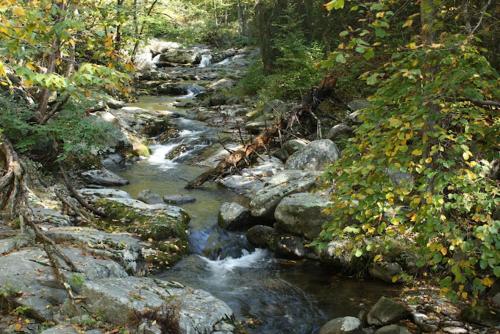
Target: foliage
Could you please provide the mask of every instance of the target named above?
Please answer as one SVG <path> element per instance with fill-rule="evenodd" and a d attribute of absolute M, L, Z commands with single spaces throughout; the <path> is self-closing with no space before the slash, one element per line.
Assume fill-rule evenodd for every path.
<path fill-rule="evenodd" d="M 500 222 L 493 217 L 494 209 L 499 205 L 497 181 L 489 178 L 490 160 L 497 157 L 495 140 L 498 136 L 499 122 L 494 110 L 476 105 L 472 101 L 499 98 L 498 75 L 472 45 L 452 39 L 443 44 L 409 50 L 396 54 L 386 69 L 387 77 L 370 100 L 372 106 L 362 112 L 363 124 L 357 129 L 355 137 L 343 153 L 343 157 L 329 172 L 329 178 L 335 181 L 336 191 L 333 197 L 334 220 L 325 227 L 320 239 L 327 241 L 333 238 L 349 238 L 355 241 L 354 253 L 359 256 L 367 252 L 375 258 L 381 250 L 372 248 L 369 239 L 379 237 L 388 241 L 398 236 L 412 240 L 419 246 L 419 265 L 446 274 L 442 284 L 447 293 L 453 288 L 464 298 L 468 297 L 466 290 L 472 291 L 474 297 L 493 284 L 494 278 L 500 276 L 500 240 L 498 233 Z"/>

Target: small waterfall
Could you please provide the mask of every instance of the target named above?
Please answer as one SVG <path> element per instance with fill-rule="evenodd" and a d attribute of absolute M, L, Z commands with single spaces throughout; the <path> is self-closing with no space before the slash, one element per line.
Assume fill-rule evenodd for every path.
<path fill-rule="evenodd" d="M 258 263 L 266 259 L 270 259 L 269 254 L 267 250 L 257 248 L 252 252 L 248 252 L 247 250 L 243 250 L 243 255 L 238 258 L 227 257 L 223 259 L 215 260 L 211 260 L 205 257 L 201 257 L 209 266 L 213 273 L 219 275 L 225 272 L 231 271 L 236 268 L 246 268 L 261 267 Z"/>
<path fill-rule="evenodd" d="M 201 60 L 199 66 L 199 68 L 204 68 L 208 67 L 211 63 L 212 57 L 213 56 L 209 54 L 205 54 L 201 56 Z"/>

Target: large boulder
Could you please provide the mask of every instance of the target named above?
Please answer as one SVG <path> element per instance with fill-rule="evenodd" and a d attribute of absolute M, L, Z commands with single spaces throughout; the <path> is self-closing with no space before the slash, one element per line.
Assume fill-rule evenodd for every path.
<path fill-rule="evenodd" d="M 266 218 L 270 219 L 274 218 L 274 211 L 279 202 L 286 196 L 295 193 L 307 191 L 309 189 L 314 185 L 319 174 L 312 172 L 306 172 L 295 170 L 284 170 L 269 179 L 265 187 L 259 190 L 257 190 L 250 203 L 251 213 L 253 217 Z"/>
<path fill-rule="evenodd" d="M 121 186 L 129 184 L 129 181 L 106 169 L 102 168 L 103 169 L 98 169 L 86 171 L 81 173 L 81 175 L 88 183 L 97 185 L 108 186 Z"/>
<path fill-rule="evenodd" d="M 305 237 L 311 240 L 317 237 L 321 231 L 322 225 L 331 219 L 331 215 L 324 212 L 331 203 L 322 196 L 312 193 L 296 193 L 286 197 L 277 205 L 274 215 L 276 222 L 275 227 L 280 230 Z"/>
<path fill-rule="evenodd" d="M 81 295 L 86 299 L 87 308 L 90 312 L 100 316 L 106 321 L 121 326 L 129 324 L 131 319 L 145 319 L 153 314 L 158 323 L 167 323 L 171 326 L 177 327 L 180 333 L 211 333 L 215 331 L 215 327 L 232 318 L 233 314 L 227 304 L 203 290 L 191 289 L 174 282 L 168 282 L 149 278 L 127 277 L 128 278 L 104 279 L 84 283 Z"/>
<path fill-rule="evenodd" d="M 239 204 L 234 202 L 226 202 L 221 205 L 219 212 L 218 222 L 221 227 L 225 229 L 231 230 L 235 230 L 240 229 L 246 225 L 250 216 L 250 211 L 246 208 Z"/>
<path fill-rule="evenodd" d="M 54 276 L 49 260 L 44 251 L 38 248 L 26 248 L 0 257 L 0 286 L 7 299 L 25 308 L 31 317 L 45 321 L 52 321 L 67 297 L 67 293 Z M 62 251 L 75 265 L 80 272 L 72 273 L 61 261 L 62 272 L 68 280 L 73 289 L 79 291 L 83 282 L 91 280 L 112 277 L 127 277 L 127 274 L 121 266 L 114 261 L 96 258 L 77 248 L 64 247 Z"/>
<path fill-rule="evenodd" d="M 312 142 L 293 154 L 287 159 L 285 167 L 288 169 L 310 170 L 317 171 L 323 170 L 330 164 L 339 159 L 340 155 L 340 152 L 335 143 L 328 139 L 321 140 L 317 140 Z"/>
<path fill-rule="evenodd" d="M 381 297 L 377 302 L 370 310 L 367 315 L 367 324 L 377 326 L 382 326 L 392 324 L 404 319 L 408 318 L 410 314 L 409 310 L 401 304 L 389 298 L 385 297 Z"/>
<path fill-rule="evenodd" d="M 198 54 L 192 50 L 186 49 L 169 49 L 167 50 L 163 50 L 158 61 L 163 62 L 178 64 L 184 64 L 186 65 L 195 63 L 198 57 Z"/>
<path fill-rule="evenodd" d="M 376 262 L 370 265 L 369 272 L 372 277 L 382 280 L 389 283 L 393 283 L 400 282 L 400 278 L 399 276 L 403 273 L 403 269 L 399 263 L 395 262 L 388 262 L 382 261 L 384 262 Z"/>
<path fill-rule="evenodd" d="M 361 321 L 355 317 L 348 316 L 346 317 L 338 318 L 331 320 L 321 327 L 319 334 L 360 334 L 364 332 L 361 329 Z"/>
<path fill-rule="evenodd" d="M 87 252 L 119 262 L 126 270 L 133 274 L 142 274 L 145 270 L 146 257 L 150 255 L 152 246 L 148 243 L 141 240 L 128 233 L 109 233 L 88 227 L 57 227 L 47 230 L 47 235 L 55 241 L 61 243 L 68 243 L 77 244 L 89 251 Z"/>
<path fill-rule="evenodd" d="M 188 244 L 187 231 L 190 218 L 186 211 L 178 207 L 165 204 L 147 204 L 137 200 L 124 198 L 102 198 L 95 201 L 94 204 L 105 212 L 107 219 L 103 220 L 98 223 L 99 227 L 109 231 L 116 231 L 134 233 L 144 240 L 151 240 L 153 247 L 158 251 L 153 253 L 148 258 L 150 263 L 160 266 L 171 265 L 180 259 L 182 255 L 186 253 L 188 249 Z"/>

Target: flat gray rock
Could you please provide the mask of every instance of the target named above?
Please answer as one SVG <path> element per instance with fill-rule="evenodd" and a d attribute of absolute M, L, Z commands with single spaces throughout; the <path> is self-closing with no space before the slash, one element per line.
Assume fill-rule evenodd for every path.
<path fill-rule="evenodd" d="M 148 310 L 157 309 L 159 317 L 167 317 L 177 313 L 180 328 L 182 333 L 212 333 L 216 325 L 226 319 L 231 318 L 233 314 L 228 305 L 205 291 L 185 287 L 177 283 L 157 280 L 150 278 L 130 277 L 126 278 L 112 278 L 86 282 L 83 287 L 81 295 L 86 298 L 88 309 L 95 314 L 99 314 L 107 321 L 119 325 L 123 325 L 129 322 L 131 318 Z"/>
<path fill-rule="evenodd" d="M 252 216 L 271 219 L 274 218 L 274 211 L 279 202 L 286 196 L 295 193 L 307 191 L 309 189 L 315 184 L 318 173 L 295 170 L 284 170 L 268 180 L 265 187 L 255 192 L 250 203 L 250 207 Z"/>
<path fill-rule="evenodd" d="M 102 168 L 103 169 L 98 169 L 86 171 L 81 173 L 81 175 L 88 183 L 97 185 L 108 186 L 122 186 L 130 183 L 129 181 L 106 169 Z"/>
<path fill-rule="evenodd" d="M 52 321 L 59 307 L 67 298 L 66 292 L 59 284 L 55 278 L 51 267 L 44 251 L 38 248 L 26 248 L 0 257 L 0 286 L 12 294 L 10 298 L 19 305 L 29 308 L 31 313 L 37 318 L 48 321 Z M 77 290 L 84 281 L 110 277 L 127 277 L 126 273 L 122 267 L 114 261 L 95 258 L 76 248 L 63 248 L 62 251 L 69 257 L 81 273 L 74 273 L 63 270 L 73 288 Z M 61 263 L 61 267 L 65 269 L 65 265 Z"/>

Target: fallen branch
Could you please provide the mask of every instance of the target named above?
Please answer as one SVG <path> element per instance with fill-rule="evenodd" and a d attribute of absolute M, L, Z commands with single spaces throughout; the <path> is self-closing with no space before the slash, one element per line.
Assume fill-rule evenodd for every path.
<path fill-rule="evenodd" d="M 253 159 L 260 149 L 265 149 L 267 146 L 278 133 L 281 128 L 285 126 L 286 122 L 282 119 L 272 127 L 267 129 L 253 140 L 252 143 L 248 144 L 232 153 L 218 164 L 215 168 L 211 169 L 197 177 L 196 179 L 188 183 L 185 188 L 190 189 L 198 188 L 206 182 L 214 180 L 224 175 L 234 168 L 239 169 L 241 165 L 246 164 Z"/>

